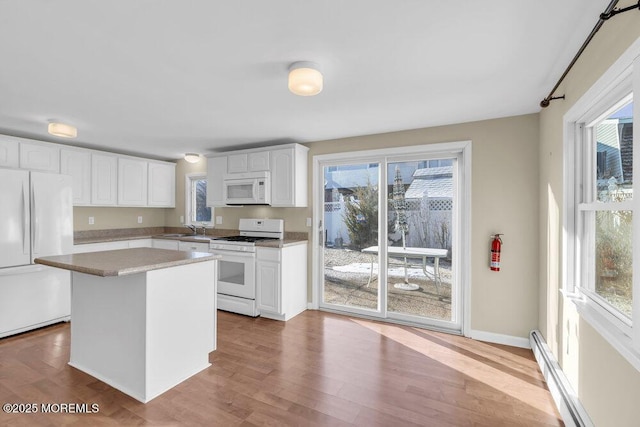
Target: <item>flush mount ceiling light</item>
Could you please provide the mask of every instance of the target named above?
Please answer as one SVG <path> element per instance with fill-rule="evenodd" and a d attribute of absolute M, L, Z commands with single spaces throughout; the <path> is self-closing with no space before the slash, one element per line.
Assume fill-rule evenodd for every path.
<path fill-rule="evenodd" d="M 52 122 L 48 124 L 48 133 L 55 136 L 67 138 L 77 138 L 77 129 L 73 126 L 66 124 L 56 122 Z"/>
<path fill-rule="evenodd" d="M 323 87 L 323 77 L 319 69 L 318 64 L 306 61 L 292 63 L 289 69 L 288 88 L 293 93 L 300 96 L 311 96 L 316 95 L 322 91 Z"/>
<path fill-rule="evenodd" d="M 196 153 L 186 153 L 184 157 L 184 160 L 190 163 L 195 163 L 199 162 L 200 158 L 200 155 Z"/>

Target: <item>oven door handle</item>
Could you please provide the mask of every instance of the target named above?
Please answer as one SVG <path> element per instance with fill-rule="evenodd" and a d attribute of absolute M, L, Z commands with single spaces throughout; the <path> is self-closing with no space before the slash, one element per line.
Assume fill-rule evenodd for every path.
<path fill-rule="evenodd" d="M 226 256 L 230 257 L 253 258 L 255 257 L 255 252 L 248 252 L 232 251 L 216 249 L 210 249 L 209 252 L 215 255 Z"/>

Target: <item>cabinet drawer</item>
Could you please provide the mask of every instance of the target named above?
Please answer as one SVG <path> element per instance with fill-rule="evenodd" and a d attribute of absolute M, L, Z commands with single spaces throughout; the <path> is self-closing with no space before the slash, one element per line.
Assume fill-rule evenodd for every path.
<path fill-rule="evenodd" d="M 257 259 L 259 260 L 279 262 L 281 259 L 281 250 L 272 248 L 261 248 L 257 248 Z"/>
<path fill-rule="evenodd" d="M 179 250 L 183 251 L 208 252 L 209 250 L 209 243 L 187 242 L 180 241 L 179 244 Z"/>

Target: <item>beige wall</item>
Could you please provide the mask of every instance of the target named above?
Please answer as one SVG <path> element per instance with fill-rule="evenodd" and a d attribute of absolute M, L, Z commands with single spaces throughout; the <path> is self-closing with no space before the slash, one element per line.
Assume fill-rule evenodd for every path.
<path fill-rule="evenodd" d="M 74 231 L 128 228 L 147 227 L 155 227 L 164 226 L 165 218 L 165 209 L 159 208 L 135 208 L 113 207 L 74 207 L 73 211 L 74 215 Z M 137 222 L 138 216 L 143 216 L 143 221 L 141 225 Z M 89 226 L 89 217 L 94 217 L 94 224 Z"/>
<path fill-rule="evenodd" d="M 556 94 L 565 94 L 566 100 L 553 101 L 540 115 L 540 182 L 539 187 L 540 209 L 540 300 L 539 327 L 573 385 L 596 426 L 636 426 L 640 417 L 640 406 L 637 399 L 640 394 L 640 373 L 627 362 L 594 330 L 578 315 L 572 302 L 564 301 L 557 291 L 561 288 L 562 266 L 561 250 L 562 246 L 563 177 L 563 116 L 585 92 L 640 35 L 637 10 L 614 17 L 602 27 Z M 623 7 L 636 2 L 622 1 L 618 6 Z"/>

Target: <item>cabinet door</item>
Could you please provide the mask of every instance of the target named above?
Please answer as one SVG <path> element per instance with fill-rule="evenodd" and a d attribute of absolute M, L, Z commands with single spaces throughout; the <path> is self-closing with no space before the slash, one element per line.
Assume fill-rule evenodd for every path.
<path fill-rule="evenodd" d="M 270 171 L 270 155 L 269 151 L 261 151 L 263 152 L 248 153 L 248 172 L 263 171 Z"/>
<path fill-rule="evenodd" d="M 112 155 L 92 154 L 91 159 L 92 166 L 91 169 L 91 205 L 114 206 L 117 202 L 117 157 Z"/>
<path fill-rule="evenodd" d="M 294 194 L 294 149 L 288 149 L 274 150 L 271 153 L 271 184 L 272 188 L 271 205 L 284 207 L 289 206 L 295 206 Z"/>
<path fill-rule="evenodd" d="M 19 144 L 18 140 L 8 136 L 0 136 L 0 166 L 2 167 L 19 168 Z"/>
<path fill-rule="evenodd" d="M 256 280 L 258 300 L 258 308 L 262 311 L 269 311 L 275 313 L 281 314 L 281 296 L 280 269 L 280 263 L 269 261 L 264 261 L 258 260 L 256 263 Z"/>
<path fill-rule="evenodd" d="M 221 156 L 219 157 L 211 157 L 207 159 L 207 188 L 206 205 L 211 207 L 224 206 L 223 187 L 223 180 L 224 176 L 227 172 L 227 156 Z"/>
<path fill-rule="evenodd" d="M 152 244 L 153 248 L 167 249 L 172 250 L 178 250 L 179 248 L 179 241 L 177 240 L 159 239 L 153 239 Z"/>
<path fill-rule="evenodd" d="M 227 173 L 242 173 L 248 171 L 248 154 L 236 154 L 227 156 Z"/>
<path fill-rule="evenodd" d="M 60 151 L 57 145 L 51 144 L 46 145 L 44 144 L 25 142 L 20 142 L 20 158 L 19 162 L 20 168 L 27 169 L 50 172 L 59 173 L 60 161 Z"/>
<path fill-rule="evenodd" d="M 74 206 L 90 205 L 91 201 L 91 152 L 82 150 L 60 149 L 60 173 L 72 176 L 73 194 L 73 202 Z"/>
<path fill-rule="evenodd" d="M 148 167 L 148 206 L 157 207 L 175 207 L 175 165 L 149 162 Z"/>
<path fill-rule="evenodd" d="M 143 160 L 124 158 L 118 158 L 118 205 L 123 206 L 146 206 L 147 202 L 147 162 Z"/>
<path fill-rule="evenodd" d="M 73 254 L 82 253 L 104 251 L 124 249 L 129 247 L 128 242 L 126 241 L 116 241 L 112 242 L 103 242 L 86 244 L 74 245 L 73 248 Z"/>

